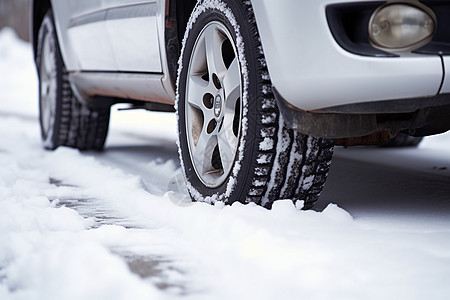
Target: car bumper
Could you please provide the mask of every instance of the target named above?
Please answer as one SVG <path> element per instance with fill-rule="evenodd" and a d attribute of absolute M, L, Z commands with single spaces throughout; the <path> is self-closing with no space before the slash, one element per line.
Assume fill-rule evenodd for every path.
<path fill-rule="evenodd" d="M 442 88 L 441 92 L 444 93 L 450 93 L 450 77 L 449 79 L 450 73 L 449 74 L 448 72 L 450 72 L 450 57 L 446 56 L 443 60 L 444 64 L 444 70 L 447 70 L 448 75 L 447 73 L 444 79 Z"/>
<path fill-rule="evenodd" d="M 338 0 L 321 0 L 309 1 L 287 0 L 274 1 L 270 0 L 253 0 L 253 5 L 272 83 L 281 97 L 291 105 L 305 111 L 318 111 L 331 107 L 378 101 L 436 96 L 440 91 L 450 93 L 450 79 L 445 78 L 444 68 L 450 71 L 450 58 L 437 55 L 409 54 L 396 57 L 374 57 L 357 55 L 346 51 L 335 40 L 328 25 L 326 11 L 326 6 L 342 2 Z M 354 1 L 350 0 L 345 2 L 370 2 L 360 0 Z"/>

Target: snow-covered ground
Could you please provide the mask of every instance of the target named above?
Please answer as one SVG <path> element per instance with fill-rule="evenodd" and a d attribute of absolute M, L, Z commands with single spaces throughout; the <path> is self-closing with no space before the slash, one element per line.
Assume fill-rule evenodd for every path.
<path fill-rule="evenodd" d="M 0 299 L 310 299 L 450 299 L 450 134 L 427 138 L 420 148 L 411 150 L 361 149 L 337 149 L 335 163 L 317 211 L 298 211 L 289 200 L 277 202 L 271 211 L 252 205 L 215 206 L 187 201 L 180 179 L 176 145 L 175 121 L 173 115 L 143 112 L 113 112 L 110 135 L 104 153 L 82 153 L 65 147 L 51 152 L 42 150 L 37 119 L 37 84 L 30 46 L 18 40 L 11 30 L 2 30 L 0 37 Z"/>

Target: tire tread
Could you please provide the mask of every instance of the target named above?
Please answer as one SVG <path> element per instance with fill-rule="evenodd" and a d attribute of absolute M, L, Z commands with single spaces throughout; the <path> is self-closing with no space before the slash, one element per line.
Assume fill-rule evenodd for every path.
<path fill-rule="evenodd" d="M 40 30 L 51 32 L 56 45 L 55 58 L 59 76 L 57 90 L 57 107 L 55 110 L 55 119 L 52 125 L 52 134 L 42 134 L 44 141 L 44 146 L 48 149 L 53 150 L 60 146 L 64 146 L 76 148 L 82 150 L 102 150 L 105 142 L 109 126 L 110 110 L 110 106 L 97 107 L 93 108 L 79 101 L 73 93 L 69 80 L 69 76 L 61 56 L 57 38 L 56 36 L 53 15 L 50 9 L 45 17 Z M 41 47 L 42 46 L 38 45 L 38 64 L 40 63 Z M 40 38 L 44 35 L 40 33 Z"/>

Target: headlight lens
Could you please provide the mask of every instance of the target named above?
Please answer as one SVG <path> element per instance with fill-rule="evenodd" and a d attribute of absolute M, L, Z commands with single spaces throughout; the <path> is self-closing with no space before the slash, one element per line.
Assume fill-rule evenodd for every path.
<path fill-rule="evenodd" d="M 436 26 L 434 16 L 420 8 L 406 4 L 390 4 L 380 8 L 373 14 L 369 23 L 369 33 L 372 43 L 377 47 L 389 51 L 412 51 L 422 46 L 431 40 L 434 34 Z"/>

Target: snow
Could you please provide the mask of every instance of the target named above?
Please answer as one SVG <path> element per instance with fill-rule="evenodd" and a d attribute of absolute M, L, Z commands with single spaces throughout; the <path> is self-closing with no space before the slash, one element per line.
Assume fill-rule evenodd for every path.
<path fill-rule="evenodd" d="M 444 218 L 423 220 L 409 214 L 400 218 L 386 212 L 390 218 L 347 211 L 335 204 L 328 205 L 321 211 L 302 211 L 289 200 L 275 202 L 271 211 L 253 204 L 211 205 L 186 201 L 186 193 L 180 178 L 181 174 L 176 147 L 176 121 L 174 115 L 140 112 L 114 112 L 105 153 L 81 152 L 62 147 L 53 152 L 42 150 L 37 116 L 37 84 L 30 46 L 19 41 L 11 30 L 1 30 L 0 35 L 0 166 L 0 299 L 292 299 L 447 299 L 450 295 L 450 223 L 447 211 L 442 211 Z M 376 150 L 338 149 L 337 154 L 347 160 L 363 160 L 362 155 L 371 156 L 370 164 L 391 164 L 407 168 L 412 172 L 429 172 L 432 180 L 440 180 L 448 187 L 448 149 L 450 138 L 449 134 L 425 139 L 418 152 L 387 150 L 383 159 L 377 159 Z M 408 157 L 413 157 L 414 166 L 403 166 Z M 342 200 L 337 195 L 326 196 L 337 202 Z M 426 155 L 430 160 L 418 160 L 419 155 Z M 448 202 L 449 196 L 440 196 Z"/>
<path fill-rule="evenodd" d="M 274 140 L 272 138 L 268 138 L 266 137 L 261 141 L 259 145 L 259 149 L 262 151 L 268 151 L 273 149 L 274 147 Z"/>

